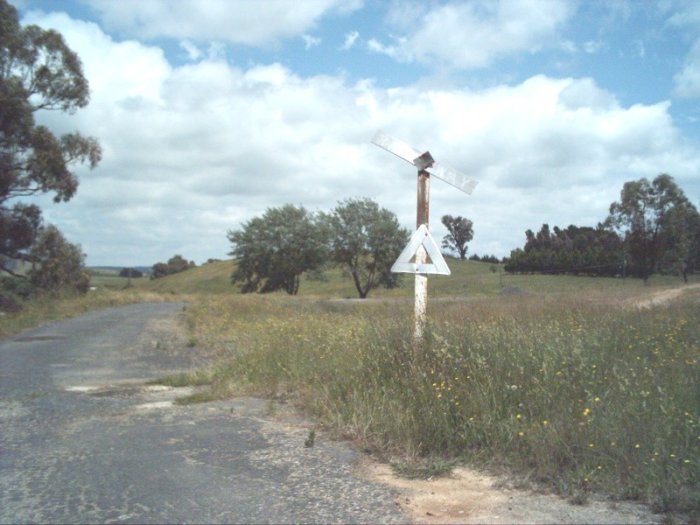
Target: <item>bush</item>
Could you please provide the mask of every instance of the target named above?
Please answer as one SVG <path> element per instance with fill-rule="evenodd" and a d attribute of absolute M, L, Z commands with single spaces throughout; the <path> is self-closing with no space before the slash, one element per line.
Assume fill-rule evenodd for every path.
<path fill-rule="evenodd" d="M 174 255 L 165 263 L 160 262 L 155 264 L 152 268 L 151 279 L 155 279 L 188 270 L 197 266 L 193 261 L 189 261 L 189 262 L 180 255 Z"/>
<path fill-rule="evenodd" d="M 143 272 L 134 268 L 123 268 L 119 273 L 119 277 L 128 278 L 142 278 L 143 276 Z"/>

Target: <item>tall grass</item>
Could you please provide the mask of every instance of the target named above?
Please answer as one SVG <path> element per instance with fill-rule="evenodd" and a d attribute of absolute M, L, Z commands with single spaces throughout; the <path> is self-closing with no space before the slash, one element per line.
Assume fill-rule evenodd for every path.
<path fill-rule="evenodd" d="M 348 437 L 386 456 L 456 458 L 479 464 L 498 465 L 577 498 L 593 491 L 651 502 L 660 510 L 682 510 L 700 517 L 700 315 L 696 297 L 680 305 L 650 310 L 621 309 L 620 305 L 561 298 L 553 299 L 526 297 L 431 305 L 432 318 L 425 343 L 416 348 L 412 339 L 410 304 L 392 303 L 370 305 L 254 297 L 204 298 L 188 309 L 190 327 L 197 342 L 217 351 L 219 359 L 212 371 L 212 389 L 221 397 L 242 390 L 271 395 L 291 395 L 339 436 Z"/>

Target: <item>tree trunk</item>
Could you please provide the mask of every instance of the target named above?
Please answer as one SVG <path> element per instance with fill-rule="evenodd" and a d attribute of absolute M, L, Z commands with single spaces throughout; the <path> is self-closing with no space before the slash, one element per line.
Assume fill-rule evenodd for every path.
<path fill-rule="evenodd" d="M 352 270 L 352 275 L 355 286 L 361 299 L 365 299 L 367 295 L 368 291 L 368 286 L 367 288 L 363 288 L 358 272 L 356 270 Z"/>

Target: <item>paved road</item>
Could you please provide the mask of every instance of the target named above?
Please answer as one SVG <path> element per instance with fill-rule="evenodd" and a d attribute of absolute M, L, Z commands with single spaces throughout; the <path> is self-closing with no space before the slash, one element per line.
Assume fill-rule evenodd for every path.
<path fill-rule="evenodd" d="M 354 469 L 358 456 L 349 446 L 319 438 L 313 448 L 304 447 L 309 424 L 281 406 L 272 416 L 269 403 L 251 398 L 187 406 L 171 405 L 178 391 L 144 385 L 146 380 L 197 365 L 191 357 L 192 353 L 178 336 L 174 319 L 184 306 L 180 304 L 141 304 L 93 312 L 75 319 L 46 326 L 0 342 L 0 522 L 125 523 L 166 523 L 407 522 L 395 503 L 395 494 L 389 489 L 357 477 Z"/>

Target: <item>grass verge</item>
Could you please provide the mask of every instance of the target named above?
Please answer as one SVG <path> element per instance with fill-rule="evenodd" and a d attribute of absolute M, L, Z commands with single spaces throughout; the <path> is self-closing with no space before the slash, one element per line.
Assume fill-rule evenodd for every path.
<path fill-rule="evenodd" d="M 579 500 L 592 491 L 651 503 L 657 510 L 683 512 L 698 520 L 700 513 L 700 311 L 698 293 L 675 305 L 640 311 L 614 301 L 584 300 L 570 296 L 532 296 L 431 304 L 431 324 L 425 343 L 416 348 L 412 336 L 410 303 L 347 304 L 293 300 L 277 297 L 205 297 L 187 309 L 189 325 L 198 343 L 217 353 L 218 360 L 211 372 L 212 395 L 222 397 L 243 391 L 273 396 L 289 395 L 335 433 L 389 457 L 454 461 L 502 467 Z"/>

